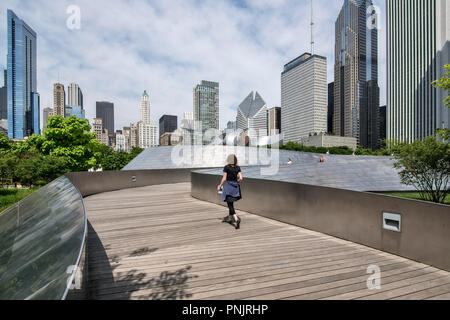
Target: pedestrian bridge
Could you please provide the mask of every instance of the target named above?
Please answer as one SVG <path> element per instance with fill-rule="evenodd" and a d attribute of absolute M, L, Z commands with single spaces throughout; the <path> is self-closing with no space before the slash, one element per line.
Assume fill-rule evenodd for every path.
<path fill-rule="evenodd" d="M 215 189 L 220 177 L 215 171 L 184 169 L 70 173 L 39 190 L 15 206 L 0 214 L 0 299 L 263 299 L 450 299 L 450 223 L 449 206 L 439 205 L 369 193 L 288 182 L 247 178 L 242 185 L 243 199 L 236 206 L 243 222 L 239 231 L 220 221 L 228 213 Z M 398 232 L 383 228 L 383 212 L 397 213 L 401 215 Z"/>
<path fill-rule="evenodd" d="M 89 291 L 92 299 L 334 299 L 450 299 L 450 273 L 432 267 L 348 241 L 244 212 L 239 211 L 242 221 L 241 230 L 236 230 L 228 224 L 220 222 L 227 212 L 225 207 L 191 198 L 190 183 L 178 183 L 109 192 L 87 197 L 85 202 L 89 224 L 88 253 L 89 261 Z M 366 269 L 373 265 L 379 266 L 381 273 L 381 289 L 368 290 L 367 283 L 369 276 Z"/>

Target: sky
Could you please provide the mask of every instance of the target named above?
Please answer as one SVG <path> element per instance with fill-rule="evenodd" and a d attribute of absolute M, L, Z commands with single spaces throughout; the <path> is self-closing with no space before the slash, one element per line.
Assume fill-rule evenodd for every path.
<path fill-rule="evenodd" d="M 149 93 L 151 102 L 151 121 L 156 125 L 163 114 L 177 115 L 180 123 L 183 112 L 193 111 L 193 88 L 203 80 L 220 82 L 220 127 L 225 128 L 228 121 L 235 120 L 237 107 L 251 91 L 258 91 L 269 107 L 280 106 L 281 96 L 280 80 L 283 65 L 310 49 L 310 0 L 87 0 L 1 0 L 0 5 L 0 69 L 6 68 L 7 43 L 7 9 L 11 9 L 37 32 L 38 60 L 38 91 L 41 97 L 41 110 L 53 106 L 53 83 L 60 82 L 67 86 L 73 82 L 79 84 L 83 92 L 86 116 L 91 122 L 95 115 L 95 101 L 109 101 L 115 104 L 115 130 L 139 121 L 139 103 L 144 89 Z M 345 0 L 314 0 L 314 20 L 315 53 L 327 57 L 328 82 L 334 82 L 334 54 L 335 22 Z M 379 52 L 379 69 L 380 103 L 384 106 L 386 99 L 386 55 L 385 0 L 374 0 L 374 4 L 380 9 Z M 68 8 L 74 5 L 80 9 L 80 29 L 68 28 L 67 21 L 73 21 L 71 13 L 67 13 Z"/>

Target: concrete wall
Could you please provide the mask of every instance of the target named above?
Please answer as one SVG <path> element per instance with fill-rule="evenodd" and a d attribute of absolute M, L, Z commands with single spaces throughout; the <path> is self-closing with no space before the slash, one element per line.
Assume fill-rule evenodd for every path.
<path fill-rule="evenodd" d="M 243 199 L 236 204 L 237 209 L 344 239 L 450 271 L 450 206 L 393 197 L 382 195 L 277 181 L 250 179 L 246 178 L 241 185 Z M 198 199 L 224 205 L 215 188 L 220 182 L 220 176 L 193 172 L 191 180 L 192 190 L 192 196 Z M 383 229 L 383 212 L 401 214 L 402 220 L 401 232 L 388 231 Z"/>
<path fill-rule="evenodd" d="M 86 172 L 68 173 L 66 175 L 80 192 L 84 198 L 85 197 L 99 193 L 146 186 L 162 184 L 169 184 L 174 183 L 189 182 L 191 178 L 190 173 L 192 169 L 169 169 L 165 170 L 149 170 L 127 171 Z"/>

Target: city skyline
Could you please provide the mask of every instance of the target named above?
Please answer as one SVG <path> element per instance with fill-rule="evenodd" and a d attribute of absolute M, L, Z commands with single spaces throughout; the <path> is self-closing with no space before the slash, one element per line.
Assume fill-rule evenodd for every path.
<path fill-rule="evenodd" d="M 136 96 L 147 90 L 152 97 L 153 113 L 157 119 L 168 111 L 182 119 L 182 113 L 191 109 L 192 87 L 203 79 L 220 82 L 221 86 L 220 103 L 220 128 L 225 128 L 228 121 L 234 120 L 238 104 L 249 91 L 256 90 L 264 96 L 269 106 L 280 105 L 280 83 L 279 74 L 286 60 L 309 50 L 309 11 L 310 1 L 247 2 L 239 6 L 230 1 L 199 4 L 188 0 L 175 11 L 170 3 L 150 3 L 139 0 L 126 11 L 123 2 L 117 2 L 107 11 L 98 11 L 103 4 L 93 4 L 81 0 L 78 4 L 81 10 L 81 30 L 71 30 L 66 27 L 68 1 L 50 5 L 40 1 L 26 4 L 7 0 L 0 5 L 0 17 L 6 15 L 6 8 L 11 8 L 34 28 L 40 37 L 38 48 L 38 91 L 41 95 L 41 110 L 51 106 L 52 84 L 58 82 L 67 84 L 75 82 L 83 89 L 86 118 L 91 119 L 95 117 L 95 102 L 105 100 L 114 102 L 117 110 L 115 127 L 123 127 L 139 118 L 138 110 L 134 109 Z M 326 56 L 328 61 L 334 61 L 334 41 L 329 39 L 334 33 L 334 25 L 343 1 L 337 1 L 332 3 L 316 0 L 314 5 L 325 9 L 315 11 L 315 53 Z M 381 104 L 385 104 L 385 30 L 384 1 L 373 1 L 381 10 L 381 29 L 379 39 Z M 4 67 L 6 41 L 5 37 L 0 37 L 0 66 Z M 184 22 L 171 25 L 172 31 L 168 38 L 166 29 L 180 14 L 184 14 Z M 333 65 L 329 64 L 327 69 L 328 82 L 333 82 Z M 123 9 L 123 14 L 118 19 L 112 18 L 113 13 Z M 142 10 L 133 16 L 127 12 L 138 12 L 132 8 L 139 5 Z M 221 8 L 214 18 L 206 13 Z M 144 21 L 143 15 L 154 18 L 155 22 Z M 4 34 L 6 27 L 1 23 L 0 32 Z M 185 47 L 186 41 L 193 43 L 190 49 Z M 97 50 L 89 50 L 94 42 Z M 266 18 L 268 23 L 261 23 L 262 18 Z M 201 29 L 214 23 L 210 29 Z M 211 63 L 220 59 L 220 65 Z"/>

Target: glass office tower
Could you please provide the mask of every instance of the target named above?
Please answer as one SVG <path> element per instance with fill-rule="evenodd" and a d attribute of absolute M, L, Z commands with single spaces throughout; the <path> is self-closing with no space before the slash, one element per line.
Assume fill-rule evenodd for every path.
<path fill-rule="evenodd" d="M 36 46 L 36 33 L 10 9 L 7 13 L 8 52 L 7 59 L 7 89 L 8 111 L 8 137 L 12 139 L 23 139 L 34 134 L 40 134 L 40 127 L 39 123 L 40 107 L 39 95 L 37 92 L 37 78 L 36 65 L 37 61 Z"/>
<path fill-rule="evenodd" d="M 335 25 L 335 66 L 334 99 L 333 131 L 338 135 L 357 138 L 359 145 L 368 148 L 377 149 L 379 140 L 377 131 L 372 124 L 373 115 L 379 112 L 379 95 L 376 94 L 378 85 L 378 31 L 375 24 L 373 29 L 368 21 L 373 18 L 374 12 L 372 0 L 345 0 L 344 4 Z"/>
<path fill-rule="evenodd" d="M 205 131 L 209 129 L 219 129 L 219 83 L 207 81 L 203 81 L 198 85 L 194 89 L 194 119 L 202 124 L 202 131 Z"/>

